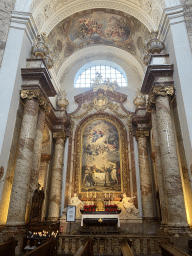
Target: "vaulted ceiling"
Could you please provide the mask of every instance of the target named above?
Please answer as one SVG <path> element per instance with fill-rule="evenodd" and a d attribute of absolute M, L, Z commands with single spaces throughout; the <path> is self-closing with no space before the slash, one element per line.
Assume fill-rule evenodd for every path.
<path fill-rule="evenodd" d="M 145 42 L 149 37 L 150 32 L 157 29 L 163 12 L 164 0 L 106 0 L 99 1 L 91 0 L 34 0 L 31 5 L 30 10 L 33 16 L 39 32 L 44 32 L 48 37 L 48 43 L 54 55 L 54 64 L 53 71 L 56 78 L 60 82 L 63 76 L 69 72 L 69 70 L 79 63 L 79 67 L 88 61 L 100 59 L 106 59 L 117 62 L 118 64 L 125 63 L 130 66 L 138 72 L 139 76 L 142 76 L 145 69 L 143 62 L 143 57 L 145 53 Z"/>

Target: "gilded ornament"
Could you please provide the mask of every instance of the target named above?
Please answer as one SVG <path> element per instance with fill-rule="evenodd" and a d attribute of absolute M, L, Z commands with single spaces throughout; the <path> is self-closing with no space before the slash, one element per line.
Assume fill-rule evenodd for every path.
<path fill-rule="evenodd" d="M 138 106 L 136 107 L 139 108 L 144 107 L 146 105 L 146 101 L 145 97 L 141 94 L 140 90 L 137 90 L 137 96 L 135 97 L 133 101 L 134 105 Z"/>
<path fill-rule="evenodd" d="M 104 107 L 108 104 L 108 101 L 107 96 L 106 98 L 103 94 L 99 93 L 101 94 L 97 94 L 99 95 L 93 99 L 95 100 L 93 101 L 96 108 L 100 109 Z"/>
<path fill-rule="evenodd" d="M 157 96 L 164 96 L 162 97 L 169 96 L 173 96 L 174 94 L 174 86 L 157 86 L 153 87 L 153 93 Z"/>
<path fill-rule="evenodd" d="M 41 91 L 39 89 L 37 90 L 21 90 L 21 98 L 23 99 L 27 99 L 32 100 L 30 99 L 37 98 L 38 100 L 39 95 L 40 97 Z"/>
<path fill-rule="evenodd" d="M 82 119 L 84 117 L 94 109 L 98 111 L 103 111 L 107 109 L 107 108 L 109 109 L 116 115 L 120 118 L 124 118 L 124 119 L 128 117 L 128 115 L 125 115 L 118 113 L 119 106 L 116 104 L 115 104 L 102 94 L 99 94 L 99 95 L 95 97 L 93 101 L 91 101 L 87 104 L 84 104 L 82 108 L 83 109 L 87 110 L 81 114 L 77 115 L 71 115 L 71 118 L 74 119 Z"/>
<path fill-rule="evenodd" d="M 21 99 L 27 99 L 32 100 L 30 99 L 36 98 L 38 101 L 40 106 L 45 110 L 47 114 L 49 114 L 51 110 L 51 108 L 45 97 L 43 96 L 40 89 L 35 89 L 37 90 L 22 90 L 20 91 Z"/>

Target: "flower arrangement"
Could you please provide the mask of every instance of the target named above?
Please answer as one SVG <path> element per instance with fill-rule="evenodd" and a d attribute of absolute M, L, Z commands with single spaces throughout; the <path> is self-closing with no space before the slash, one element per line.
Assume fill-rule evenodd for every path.
<path fill-rule="evenodd" d="M 85 213 L 90 212 L 95 212 L 96 210 L 96 205 L 84 205 L 84 212 L 87 212 Z"/>
<path fill-rule="evenodd" d="M 118 208 L 117 205 L 105 205 L 105 211 L 109 212 L 113 212 L 114 213 L 115 212 L 116 213 L 118 209 L 116 208 Z"/>

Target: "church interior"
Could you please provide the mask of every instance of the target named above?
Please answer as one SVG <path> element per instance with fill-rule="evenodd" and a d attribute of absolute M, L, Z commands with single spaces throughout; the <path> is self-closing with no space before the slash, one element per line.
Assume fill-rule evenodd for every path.
<path fill-rule="evenodd" d="M 192 0 L 72 0 L 2 0 L 0 4 L 0 84 L 1 88 L 0 99 L 0 255 L 98 255 L 130 256 L 137 255 L 192 255 L 192 88 L 191 84 L 192 78 Z"/>

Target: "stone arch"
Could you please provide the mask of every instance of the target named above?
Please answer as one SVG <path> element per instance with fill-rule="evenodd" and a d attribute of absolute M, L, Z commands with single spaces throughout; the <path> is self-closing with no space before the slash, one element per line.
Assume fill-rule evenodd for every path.
<path fill-rule="evenodd" d="M 60 81 L 63 75 L 66 71 L 68 69 L 74 65 L 77 61 L 82 59 L 84 56 L 84 58 L 89 57 L 93 54 L 97 55 L 99 53 L 105 56 L 112 53 L 115 57 L 121 58 L 125 61 L 127 61 L 130 65 L 131 66 L 137 69 L 140 76 L 141 77 L 143 77 L 144 73 L 143 67 L 142 66 L 139 62 L 133 55 L 126 51 L 116 47 L 101 45 L 97 46 L 95 46 L 82 49 L 77 52 L 76 52 L 69 57 L 61 66 L 58 72 L 57 77 L 58 81 Z"/>
<path fill-rule="evenodd" d="M 118 4 L 111 0 L 107 1 L 99 1 L 99 0 L 92 2 L 94 1 L 85 1 L 83 0 L 74 6 L 73 2 L 70 4 L 61 8 L 58 10 L 52 15 L 47 20 L 42 28 L 42 31 L 46 33 L 48 35 L 57 24 L 68 17 L 75 14 L 75 13 L 87 10 L 98 9 L 111 9 L 126 13 L 136 18 L 137 19 L 146 26 L 149 31 L 156 30 L 157 28 L 155 24 L 149 14 L 144 11 L 139 7 L 131 3 L 124 3 Z M 34 18 L 36 15 L 36 10 L 34 13 Z"/>

